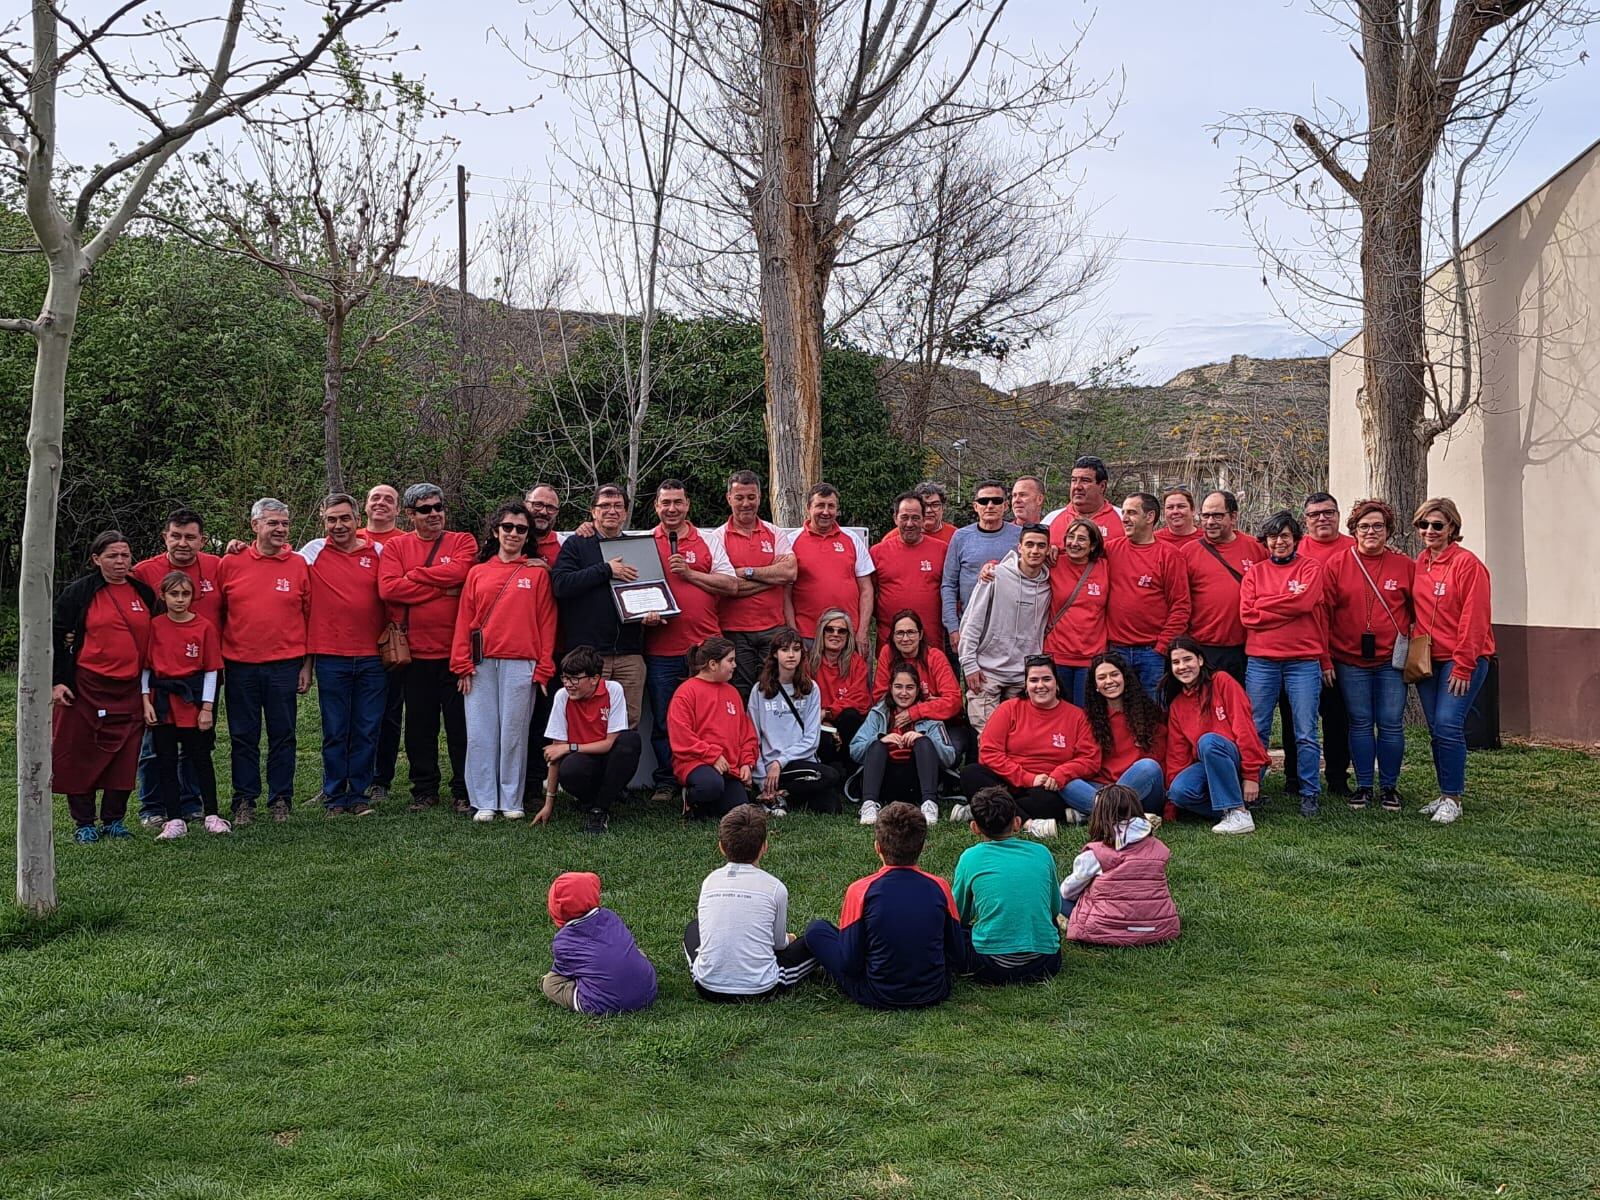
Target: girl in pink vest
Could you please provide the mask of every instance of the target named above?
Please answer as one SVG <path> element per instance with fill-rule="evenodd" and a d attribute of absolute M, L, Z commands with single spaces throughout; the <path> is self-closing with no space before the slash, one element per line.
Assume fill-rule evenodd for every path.
<path fill-rule="evenodd" d="M 1151 835 L 1156 818 L 1146 818 L 1139 795 L 1126 786 L 1108 785 L 1098 791 L 1088 825 L 1089 842 L 1075 860 L 1070 874 L 1060 886 L 1064 912 L 1068 914 L 1067 936 L 1071 940 L 1098 945 L 1123 946 L 1154 944 L 1175 939 L 1180 933 L 1180 921 L 1167 882 L 1168 847 Z"/>

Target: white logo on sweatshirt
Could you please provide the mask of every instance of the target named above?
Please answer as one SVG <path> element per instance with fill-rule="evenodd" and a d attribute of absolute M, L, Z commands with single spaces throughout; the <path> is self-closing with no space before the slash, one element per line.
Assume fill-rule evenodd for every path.
<path fill-rule="evenodd" d="M 845 547 L 840 541 L 833 541 L 832 546 L 833 550 L 838 553 L 845 553 Z"/>
<path fill-rule="evenodd" d="M 1390 578 L 1384 580 L 1383 590 L 1391 592 L 1398 590 L 1399 580 Z"/>
<path fill-rule="evenodd" d="M 139 599 L 136 596 L 131 602 L 130 607 L 130 611 L 135 612 L 143 612 L 145 611 L 144 607 Z"/>
<path fill-rule="evenodd" d="M 370 569 L 373 560 L 368 556 L 362 555 L 358 560 L 358 566 L 364 569 Z"/>
<path fill-rule="evenodd" d="M 919 570 L 924 573 L 930 573 L 934 570 L 930 561 L 925 559 L 920 561 L 919 566 Z"/>
<path fill-rule="evenodd" d="M 1304 581 L 1297 579 L 1289 579 L 1286 584 L 1286 590 L 1292 594 L 1297 595 L 1301 594 L 1305 591 L 1307 586 Z"/>
<path fill-rule="evenodd" d="M 1086 587 L 1087 593 L 1092 596 L 1100 596 L 1102 593 L 1101 585 L 1096 582 L 1091 582 Z"/>
<path fill-rule="evenodd" d="M 1065 736 L 1058 732 L 1051 735 L 1051 744 L 1053 748 L 1062 749 L 1066 747 Z"/>
<path fill-rule="evenodd" d="M 1435 597 L 1445 597 L 1448 585 L 1443 581 L 1439 581 L 1434 584 L 1433 589 L 1433 593 Z"/>
<path fill-rule="evenodd" d="M 773 553 L 773 544 L 768 540 L 763 539 L 760 543 L 760 547 L 763 553 L 769 554 Z"/>
<path fill-rule="evenodd" d="M 726 712 L 729 716 L 737 716 L 737 708 L 730 700 L 724 703 Z"/>
<path fill-rule="evenodd" d="M 202 579 L 200 585 L 200 590 L 202 594 L 210 594 L 215 590 L 213 583 L 210 579 Z"/>
<path fill-rule="evenodd" d="M 1247 558 L 1240 559 L 1241 571 L 1247 571 L 1253 564 L 1254 560 Z"/>
<path fill-rule="evenodd" d="M 531 590 L 531 580 L 520 576 L 517 580 L 517 586 L 519 590 Z"/>
<path fill-rule="evenodd" d="M 1228 720 L 1227 711 L 1223 705 L 1216 705 L 1214 708 L 1214 715 L 1217 721 L 1226 723 Z"/>
<path fill-rule="evenodd" d="M 1153 575 L 1145 574 L 1140 576 L 1137 582 L 1137 586 L 1141 588 L 1150 588 L 1154 586 Z"/>
<path fill-rule="evenodd" d="M 185 656 L 188 658 L 198 658 L 200 655 L 200 645 L 196 642 L 187 642 L 185 645 Z"/>
<path fill-rule="evenodd" d="M 280 577 L 275 580 L 275 590 L 279 592 L 286 593 L 291 592 L 291 584 L 289 579 Z"/>

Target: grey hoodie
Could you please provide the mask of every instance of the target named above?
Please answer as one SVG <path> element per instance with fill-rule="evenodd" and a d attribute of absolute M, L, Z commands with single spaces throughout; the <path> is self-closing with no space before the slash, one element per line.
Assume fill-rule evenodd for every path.
<path fill-rule="evenodd" d="M 1008 557 L 996 566 L 993 582 L 976 584 L 962 616 L 960 634 L 960 660 L 963 677 L 981 671 L 986 679 L 1003 684 L 1021 684 L 1024 679 L 1023 660 L 1029 655 L 1040 653 L 1050 613 L 1050 586 L 1048 570 L 1043 569 L 1031 580 L 1022 574 L 1015 557 Z"/>

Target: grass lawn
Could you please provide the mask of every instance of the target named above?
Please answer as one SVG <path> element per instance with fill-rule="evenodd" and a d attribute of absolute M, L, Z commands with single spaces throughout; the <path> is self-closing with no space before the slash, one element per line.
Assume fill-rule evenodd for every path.
<path fill-rule="evenodd" d="M 677 944 L 703 875 L 716 863 L 712 830 L 632 808 L 604 839 L 585 839 L 569 811 L 550 829 L 473 825 L 442 812 L 329 821 L 302 806 L 287 826 L 260 823 L 230 838 L 73 846 L 63 803 L 57 821 L 62 914 L 43 928 L 0 915 L 0 1197 L 775 1197 L 1594 1197 L 1600 1187 L 1600 885 L 1600 764 L 1574 753 L 1512 749 L 1473 757 L 1467 814 L 1455 827 L 1341 810 L 1303 822 L 1277 794 L 1254 837 L 1218 839 L 1197 821 L 1164 830 L 1184 936 L 1171 947 L 1110 952 L 1068 947 L 1062 976 L 1047 986 L 992 991 L 964 983 L 935 1011 L 879 1015 L 852 1007 L 820 982 L 766 1007 L 723 1008 L 696 1001 Z M 648 1013 L 602 1021 L 557 1011 L 537 994 L 553 931 L 543 906 L 549 879 L 566 868 L 593 868 L 661 974 L 661 999 Z M 790 885 L 793 924 L 836 912 L 845 884 L 875 866 L 868 834 L 850 820 L 797 815 L 778 825 L 767 865 Z M 945 823 L 931 837 L 924 864 L 948 877 L 969 835 Z M 299 795 L 316 793 L 315 706 L 303 705 Z M 1417 734 L 1402 787 L 1411 806 L 1431 796 L 1424 740 Z M 13 787 L 11 714 L 0 714 L 0 787 Z M 1053 844 L 1063 867 L 1082 843 L 1070 835 Z M 0 834 L 10 846 L 15 805 L 5 799 Z"/>

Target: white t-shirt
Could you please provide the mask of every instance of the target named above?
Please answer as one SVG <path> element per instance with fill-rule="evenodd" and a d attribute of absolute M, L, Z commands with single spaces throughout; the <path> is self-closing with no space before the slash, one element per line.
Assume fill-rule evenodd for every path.
<path fill-rule="evenodd" d="M 691 969 L 693 980 L 709 991 L 732 995 L 756 995 L 770 990 L 780 982 L 776 951 L 787 945 L 787 888 L 774 876 L 754 865 L 729 863 L 709 874 L 703 882 L 697 910 L 701 947 Z"/>

